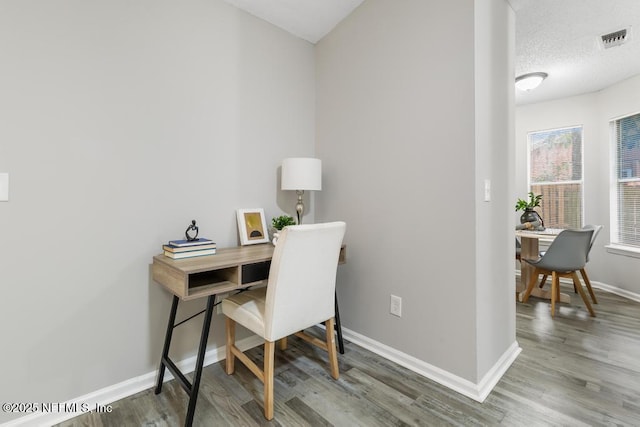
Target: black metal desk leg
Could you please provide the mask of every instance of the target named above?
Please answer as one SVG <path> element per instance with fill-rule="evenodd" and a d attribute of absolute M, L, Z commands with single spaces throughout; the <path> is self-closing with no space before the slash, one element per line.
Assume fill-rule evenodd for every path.
<path fill-rule="evenodd" d="M 203 321 L 203 325 L 197 359 L 195 369 L 193 376 L 193 380 L 188 408 L 185 422 L 185 426 L 189 427 L 192 425 L 196 404 L 204 360 L 209 332 L 215 303 L 215 295 L 212 295 L 207 298 L 207 307 L 205 313 L 205 317 Z"/>
<path fill-rule="evenodd" d="M 175 320 L 179 299 L 177 296 L 173 296 L 173 300 L 168 323 L 163 350 L 161 358 L 158 376 L 157 384 L 155 390 L 155 394 L 159 394 L 162 389 L 164 375 L 165 369 L 165 365 L 164 360 L 166 360 L 168 356 Z"/>
<path fill-rule="evenodd" d="M 339 350 L 340 354 L 344 354 L 344 347 L 342 333 L 338 304 L 337 291 L 335 294 L 335 328 L 337 333 L 338 343 Z"/>

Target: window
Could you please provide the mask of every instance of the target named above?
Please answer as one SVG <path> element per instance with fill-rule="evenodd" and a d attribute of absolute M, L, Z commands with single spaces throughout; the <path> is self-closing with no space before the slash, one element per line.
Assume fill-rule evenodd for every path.
<path fill-rule="evenodd" d="M 634 114 L 611 122 L 613 141 L 615 152 L 615 189 L 612 193 L 613 197 L 611 224 L 611 239 L 612 243 L 640 248 L 640 114 Z"/>
<path fill-rule="evenodd" d="M 537 195 L 542 195 L 540 214 L 546 227 L 555 228 L 582 228 L 583 195 L 582 126 L 529 133 L 529 170 L 530 190 Z"/>

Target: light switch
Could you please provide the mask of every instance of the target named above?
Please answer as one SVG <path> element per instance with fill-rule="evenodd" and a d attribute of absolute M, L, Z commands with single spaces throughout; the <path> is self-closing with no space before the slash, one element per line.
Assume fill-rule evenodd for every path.
<path fill-rule="evenodd" d="M 485 202 L 489 202 L 491 199 L 491 183 L 490 179 L 485 179 L 484 184 L 484 200 Z"/>
<path fill-rule="evenodd" d="M 9 187 L 8 189 L 9 174 L 7 173 L 0 173 L 0 201 L 8 201 L 9 199 Z"/>

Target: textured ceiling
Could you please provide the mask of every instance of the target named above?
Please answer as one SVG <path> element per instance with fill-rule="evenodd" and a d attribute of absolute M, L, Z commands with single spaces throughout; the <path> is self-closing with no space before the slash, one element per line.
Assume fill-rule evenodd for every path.
<path fill-rule="evenodd" d="M 550 75 L 536 90 L 528 92 L 515 91 L 517 105 L 544 101 L 597 91 L 633 76 L 640 74 L 640 0 L 508 0 L 516 14 L 516 44 L 515 75 L 541 71 Z M 361 4 L 363 0 L 224 0 L 229 3 L 312 43 L 316 43 L 357 7 Z M 600 36 L 624 28 L 630 29 L 629 39 L 624 45 L 604 50 L 598 40 Z M 426 25 L 431 17 L 424 17 Z"/>
<path fill-rule="evenodd" d="M 640 73 L 640 0 L 509 0 L 516 14 L 516 76 L 527 73 L 540 71 L 548 73 L 549 77 L 537 88 L 529 92 L 516 91 L 516 103 L 520 105 L 598 91 Z M 631 35 L 625 44 L 605 50 L 599 41 L 600 36 L 624 28 L 631 28 Z"/>

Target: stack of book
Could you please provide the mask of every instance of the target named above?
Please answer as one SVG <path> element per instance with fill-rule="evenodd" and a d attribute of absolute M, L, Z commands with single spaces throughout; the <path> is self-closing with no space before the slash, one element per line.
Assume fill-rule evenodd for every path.
<path fill-rule="evenodd" d="M 169 241 L 167 245 L 163 245 L 164 255 L 174 259 L 180 259 L 208 255 L 212 255 L 216 253 L 216 243 L 206 238 L 200 238 L 191 241 L 187 240 L 175 240 Z"/>

